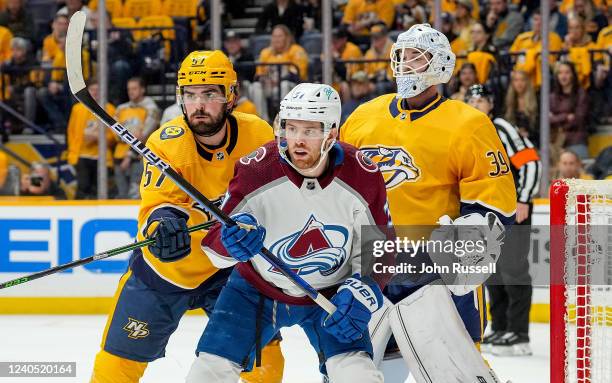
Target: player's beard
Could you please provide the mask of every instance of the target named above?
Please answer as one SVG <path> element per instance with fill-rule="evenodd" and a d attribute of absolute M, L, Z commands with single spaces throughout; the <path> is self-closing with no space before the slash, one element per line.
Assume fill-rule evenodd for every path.
<path fill-rule="evenodd" d="M 215 118 L 209 113 L 208 113 L 203 110 L 197 110 L 189 116 L 189 127 L 196 135 L 200 136 L 209 137 L 214 135 L 220 131 L 224 127 L 227 117 L 229 113 L 227 109 L 225 109 Z M 191 122 L 192 119 L 197 116 L 207 116 L 212 122 L 201 122 L 195 123 Z"/>

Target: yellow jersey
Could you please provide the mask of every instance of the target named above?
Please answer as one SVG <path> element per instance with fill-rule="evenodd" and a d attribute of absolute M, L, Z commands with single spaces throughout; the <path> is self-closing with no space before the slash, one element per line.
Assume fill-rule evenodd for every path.
<path fill-rule="evenodd" d="M 359 47 L 351 42 L 347 42 L 344 49 L 339 57 L 343 60 L 353 60 L 362 59 L 363 55 Z M 362 69 L 362 64 L 356 63 L 352 63 L 350 64 L 346 64 L 346 79 L 349 80 L 354 73 Z"/>
<path fill-rule="evenodd" d="M 609 49 L 612 45 L 612 25 L 609 25 L 600 31 L 598 35 L 597 44 L 597 50 L 605 50 Z M 594 57 L 601 60 L 603 55 L 603 60 L 605 64 L 609 69 L 610 65 L 610 60 L 608 54 L 598 54 Z"/>
<path fill-rule="evenodd" d="M 275 53 L 271 47 L 264 48 L 260 53 L 259 60 L 263 63 L 285 63 L 289 62 L 295 64 L 299 70 L 299 76 L 302 81 L 306 81 L 308 73 L 308 56 L 304 48 L 297 44 L 292 44 L 287 51 L 280 53 Z M 258 76 L 265 75 L 279 67 L 272 66 L 257 66 L 256 73 Z M 281 67 L 283 72 L 287 71 L 292 73 L 296 73 L 295 67 L 286 65 Z"/>
<path fill-rule="evenodd" d="M 46 62 L 52 62 L 59 51 L 60 53 L 60 48 L 53 34 L 49 34 L 44 38 L 43 42 L 42 53 L 42 57 L 41 61 Z"/>
<path fill-rule="evenodd" d="M 2 188 L 3 187 L 7 177 L 8 173 L 8 167 L 9 163 L 8 160 L 8 156 L 2 151 L 0 151 L 0 188 Z"/>
<path fill-rule="evenodd" d="M 165 123 L 148 138 L 147 146 L 195 188 L 214 203 L 220 205 L 233 174 L 236 161 L 274 138 L 272 129 L 268 123 L 256 116 L 233 111 L 227 120 L 227 134 L 223 143 L 211 149 L 198 143 L 182 115 Z M 147 283 L 156 285 L 159 289 L 182 291 L 195 289 L 218 271 L 201 248 L 201 242 L 205 235 L 205 231 L 191 233 L 191 253 L 182 259 L 172 262 L 163 262 L 158 259 L 145 247 L 135 254 L 132 264 L 133 272 Z M 140 188 L 141 202 L 138 218 L 139 231 L 137 237 L 138 242 L 145 239 L 143 231 L 148 223 L 164 216 L 184 217 L 189 226 L 203 223 L 211 219 L 210 215 L 175 184 L 161 173 L 155 166 L 145 163 Z"/>
<path fill-rule="evenodd" d="M 79 103 L 74 105 L 71 111 L 67 129 L 68 153 L 68 163 L 75 165 L 79 158 L 98 159 L 98 140 L 88 141 L 86 138 L 86 133 L 98 137 L 98 129 L 106 129 L 107 149 L 107 166 L 112 167 L 112 157 L 111 146 L 116 140 L 114 133 L 109 129 L 92 113 L 83 105 Z M 112 104 L 107 103 L 105 110 L 111 115 L 115 115 L 115 108 Z"/>
<path fill-rule="evenodd" d="M 258 115 L 257 109 L 255 104 L 253 102 L 246 98 L 240 98 L 237 102 L 237 104 L 235 108 L 234 107 L 234 112 L 238 112 L 250 114 L 254 115 Z"/>
<path fill-rule="evenodd" d="M 392 78 L 392 71 L 389 62 L 390 58 L 390 54 L 393 44 L 394 43 L 388 38 L 381 54 L 378 53 L 371 47 L 366 51 L 364 59 L 369 60 L 385 60 L 385 61 L 365 63 L 364 68 L 365 71 L 371 79 L 381 80 L 386 79 L 388 80 Z"/>
<path fill-rule="evenodd" d="M 534 87 L 540 87 L 542 77 L 541 72 L 541 59 L 540 54 L 542 45 L 540 38 L 535 39 L 533 31 L 529 31 L 520 34 L 516 37 L 509 51 L 511 53 L 525 53 L 517 57 L 514 69 L 526 72 L 529 76 Z M 549 32 L 549 51 L 556 52 L 563 50 L 563 43 L 561 38 L 554 32 Z M 556 60 L 557 55 L 549 55 L 549 63 L 553 65 Z"/>
<path fill-rule="evenodd" d="M 362 0 L 349 0 L 344 10 L 344 14 L 341 22 L 345 24 L 350 24 L 367 19 L 377 19 L 385 23 L 387 27 L 391 28 L 395 15 L 395 7 L 392 1 L 384 0 L 376 0 L 372 1 Z M 365 35 L 369 33 L 369 31 L 366 27 L 356 32 L 359 34 Z"/>
<path fill-rule="evenodd" d="M 580 85 L 585 89 L 588 89 L 590 85 L 590 76 L 592 71 L 591 56 L 590 50 L 596 50 L 597 48 L 596 43 L 590 42 L 581 46 L 575 46 L 568 48 L 569 52 L 567 59 L 574 64 Z"/>
<path fill-rule="evenodd" d="M 10 59 L 12 55 L 12 51 L 10 45 L 10 41 L 12 40 L 13 36 L 12 32 L 6 27 L 0 25 L 0 62 L 4 62 Z"/>
<path fill-rule="evenodd" d="M 394 225 L 435 225 L 441 216 L 448 215 L 452 218 L 474 212 L 494 211 L 505 225 L 513 223 L 516 206 L 516 195 L 514 182 L 505 150 L 490 119 L 484 114 L 463 102 L 446 99 L 438 95 L 419 110 L 404 109 L 396 94 L 386 94 L 359 106 L 348 118 L 340 130 L 340 140 L 352 144 L 377 163 L 385 179 L 391 216 Z"/>

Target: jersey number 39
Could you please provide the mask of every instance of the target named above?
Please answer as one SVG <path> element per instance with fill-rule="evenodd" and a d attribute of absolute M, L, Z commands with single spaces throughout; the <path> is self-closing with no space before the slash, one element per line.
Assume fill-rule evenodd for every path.
<path fill-rule="evenodd" d="M 498 150 L 497 152 L 492 151 L 486 152 L 486 156 L 490 158 L 491 162 L 492 169 L 489 173 L 489 177 L 495 177 L 507 174 L 510 170 L 508 163 L 506 161 L 504 156 L 501 151 Z"/>

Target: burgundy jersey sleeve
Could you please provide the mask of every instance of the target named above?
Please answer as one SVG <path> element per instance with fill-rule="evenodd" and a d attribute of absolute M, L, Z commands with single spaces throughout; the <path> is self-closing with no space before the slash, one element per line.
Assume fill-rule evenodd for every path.
<path fill-rule="evenodd" d="M 385 183 L 383 177 L 375 163 L 356 148 L 349 144 L 341 143 L 346 157 L 342 171 L 338 174 L 338 178 L 354 191 L 366 206 L 366 210 L 357 215 L 355 228 L 361 232 L 355 234 L 354 248 L 359 250 L 360 254 L 355 257 L 354 270 L 359 270 L 362 276 L 370 276 L 377 282 L 382 290 L 392 276 L 390 273 L 373 273 L 374 262 L 389 266 L 394 264 L 395 253 L 386 253 L 381 256 L 374 256 L 373 249 L 375 241 L 394 241 L 395 235 L 389 211 Z M 387 271 L 389 268 L 380 268 Z"/>

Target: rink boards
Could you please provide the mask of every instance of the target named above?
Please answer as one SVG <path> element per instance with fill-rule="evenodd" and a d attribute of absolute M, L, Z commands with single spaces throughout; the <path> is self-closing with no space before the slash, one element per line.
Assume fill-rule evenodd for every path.
<path fill-rule="evenodd" d="M 78 201 L 0 200 L 0 281 L 7 281 L 127 244 L 133 241 L 137 231 L 137 215 L 139 206 L 137 201 Z M 125 271 L 129 254 L 122 254 L 20 285 L 0 290 L 0 314 L 56 313 L 61 314 L 95 314 L 104 313 L 108 310 L 120 275 Z M 535 231 L 532 235 L 532 264 L 531 273 L 546 273 L 548 268 L 548 234 Z M 548 288 L 537 288 L 534 292 L 534 305 L 532 311 L 532 321 L 548 321 Z M 537 200 L 534 208 L 533 225 L 547 225 L 549 221 L 549 208 L 547 200 Z"/>

